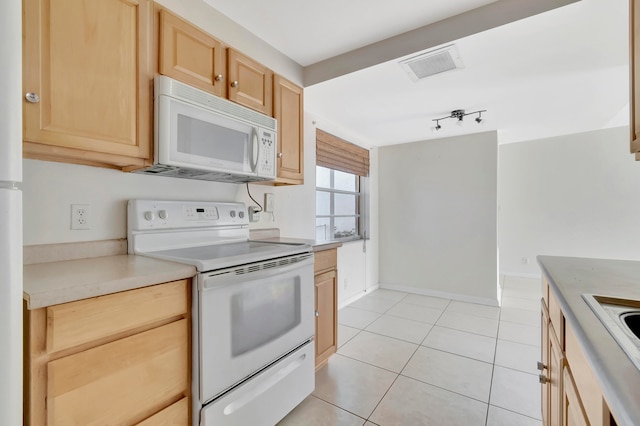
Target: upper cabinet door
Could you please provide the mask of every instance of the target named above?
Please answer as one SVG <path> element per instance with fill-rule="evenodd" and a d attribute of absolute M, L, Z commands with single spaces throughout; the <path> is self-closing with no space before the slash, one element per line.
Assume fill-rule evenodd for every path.
<path fill-rule="evenodd" d="M 272 93 L 273 75 L 272 71 L 251 59 L 230 48 L 227 50 L 228 70 L 228 98 L 235 102 L 270 116 L 272 115 Z"/>
<path fill-rule="evenodd" d="M 274 75 L 274 116 L 278 122 L 278 130 L 277 183 L 302 184 L 304 179 L 303 126 L 303 89 L 278 75 Z"/>
<path fill-rule="evenodd" d="M 199 29 L 165 10 L 161 10 L 159 21 L 160 28 L 159 39 L 159 73 L 165 75 L 221 97 L 226 97 L 226 65 L 224 48 L 220 42 Z"/>
<path fill-rule="evenodd" d="M 153 74 L 149 58 L 150 0 L 104 0 L 96 1 L 74 0 L 28 0 L 23 2 L 23 36 L 24 142 L 24 156 L 114 167 L 141 166 L 151 157 L 152 100 L 151 91 Z"/>

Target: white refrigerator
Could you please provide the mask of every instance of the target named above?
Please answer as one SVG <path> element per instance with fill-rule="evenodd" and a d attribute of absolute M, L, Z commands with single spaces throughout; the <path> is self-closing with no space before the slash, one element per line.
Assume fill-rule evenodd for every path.
<path fill-rule="evenodd" d="M 0 57 L 2 61 L 0 68 L 0 425 L 17 426 L 22 424 L 22 256 L 22 193 L 19 188 L 22 177 L 22 94 L 21 0 L 1 0 L 0 5 Z"/>

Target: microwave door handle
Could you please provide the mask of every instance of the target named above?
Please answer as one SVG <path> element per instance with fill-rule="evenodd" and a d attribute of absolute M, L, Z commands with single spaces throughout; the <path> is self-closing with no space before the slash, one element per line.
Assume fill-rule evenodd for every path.
<path fill-rule="evenodd" d="M 252 138 L 251 167 L 251 171 L 254 172 L 256 171 L 257 163 L 258 163 L 259 155 L 260 145 L 258 141 L 258 136 L 257 132 L 255 128 L 253 128 L 252 131 Z"/>

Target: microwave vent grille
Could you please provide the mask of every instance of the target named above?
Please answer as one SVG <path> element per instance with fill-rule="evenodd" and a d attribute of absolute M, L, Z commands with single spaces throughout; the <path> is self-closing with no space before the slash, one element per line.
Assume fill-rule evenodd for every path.
<path fill-rule="evenodd" d="M 185 101 L 216 110 L 219 112 L 226 114 L 233 118 L 240 118 L 248 122 L 273 131 L 277 131 L 277 121 L 273 118 L 219 97 L 173 80 L 170 86 L 171 96 L 177 97 Z"/>
<path fill-rule="evenodd" d="M 238 175 L 228 173 L 194 169 L 190 168 L 168 166 L 164 165 L 155 165 L 150 167 L 132 171 L 135 173 L 159 176 L 209 181 L 232 183 L 241 183 L 271 180 L 268 178 L 257 176 Z"/>

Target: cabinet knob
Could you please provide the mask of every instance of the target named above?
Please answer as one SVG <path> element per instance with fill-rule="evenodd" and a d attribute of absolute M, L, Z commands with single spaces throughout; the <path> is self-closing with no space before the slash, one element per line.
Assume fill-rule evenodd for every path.
<path fill-rule="evenodd" d="M 224 80 L 224 78 L 222 74 L 218 74 L 220 75 L 215 76 L 215 81 L 218 81 L 219 82 Z"/>
<path fill-rule="evenodd" d="M 278 159 L 279 158 L 282 158 L 283 157 L 283 153 L 281 152 L 277 154 Z"/>
<path fill-rule="evenodd" d="M 550 380 L 545 376 L 541 374 L 539 376 L 539 381 L 541 384 L 545 384 L 549 382 Z"/>
<path fill-rule="evenodd" d="M 234 81 L 231 83 L 231 87 L 237 88 L 238 86 L 239 88 L 239 83 L 236 79 L 236 81 Z"/>
<path fill-rule="evenodd" d="M 315 316 L 318 317 L 319 316 L 319 312 L 317 311 L 315 311 Z"/>
<path fill-rule="evenodd" d="M 539 360 L 537 363 L 537 369 L 541 371 L 542 371 L 548 367 L 541 362 Z"/>
<path fill-rule="evenodd" d="M 37 103 L 41 100 L 40 99 L 38 94 L 31 92 L 29 92 L 25 94 L 25 96 L 26 100 L 31 103 Z"/>

